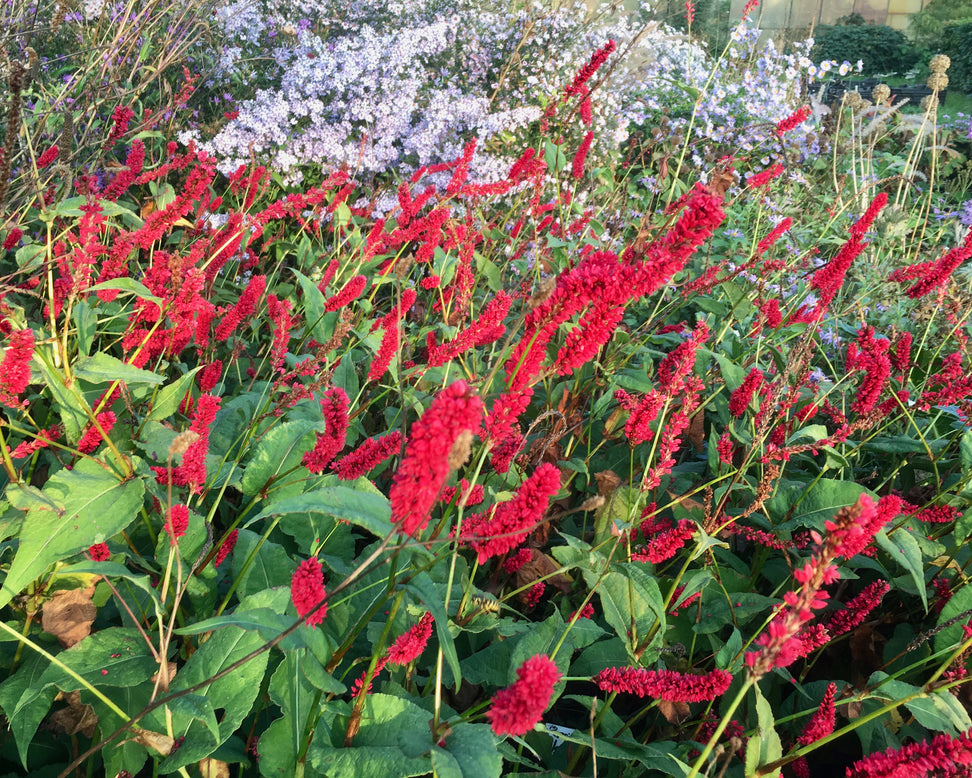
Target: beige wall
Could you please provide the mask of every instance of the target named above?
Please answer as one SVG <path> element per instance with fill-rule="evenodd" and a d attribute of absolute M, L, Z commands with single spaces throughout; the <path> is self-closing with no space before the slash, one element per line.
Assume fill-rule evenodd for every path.
<path fill-rule="evenodd" d="M 921 10 L 928 0 L 762 0 L 755 14 L 761 28 L 771 35 L 775 32 L 787 29 L 796 29 L 824 24 L 834 24 L 839 17 L 855 12 L 860 13 L 866 20 L 881 24 L 885 24 L 903 31 L 907 29 L 909 16 Z M 746 0 L 732 0 L 731 18 L 737 20 L 741 17 Z"/>

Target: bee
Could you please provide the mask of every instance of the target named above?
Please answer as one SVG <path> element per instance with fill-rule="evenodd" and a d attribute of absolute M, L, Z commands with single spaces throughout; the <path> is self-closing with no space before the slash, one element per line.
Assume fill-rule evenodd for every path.
<path fill-rule="evenodd" d="M 494 598 L 476 595 L 470 596 L 470 603 L 472 607 L 478 609 L 478 612 L 498 615 L 500 610 L 500 602 Z"/>

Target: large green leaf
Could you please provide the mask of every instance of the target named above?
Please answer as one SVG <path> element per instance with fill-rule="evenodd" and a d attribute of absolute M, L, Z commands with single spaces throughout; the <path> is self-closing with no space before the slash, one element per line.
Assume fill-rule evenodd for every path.
<path fill-rule="evenodd" d="M 166 758 L 160 767 L 160 772 L 168 773 L 195 762 L 211 754 L 237 730 L 252 708 L 260 689 L 268 660 L 268 652 L 264 651 L 229 674 L 193 692 L 207 698 L 215 710 L 223 710 L 219 723 L 219 737 L 215 738 L 207 727 L 195 725 L 196 716 L 178 709 L 172 711 L 174 737 L 185 737 L 179 749 Z M 232 626 L 214 632 L 189 659 L 175 678 L 170 691 L 179 691 L 206 681 L 263 645 L 265 641 L 259 634 Z"/>
<path fill-rule="evenodd" d="M 74 375 L 78 378 L 93 384 L 102 384 L 120 381 L 130 385 L 144 384 L 157 385 L 164 383 L 165 378 L 150 371 L 137 368 L 118 359 L 102 352 L 96 352 L 93 356 L 81 358 L 73 368 Z"/>
<path fill-rule="evenodd" d="M 303 454 L 313 448 L 315 440 L 314 430 L 321 426 L 319 422 L 304 420 L 286 422 L 273 427 L 259 439 L 251 456 L 246 464 L 240 487 L 244 494 L 252 497 L 264 489 L 269 481 L 276 476 L 300 466 Z M 295 488 L 298 495 L 302 485 L 298 482 L 289 487 L 287 494 L 276 489 L 274 494 L 283 497 L 293 496 Z"/>
<path fill-rule="evenodd" d="M 344 520 L 368 530 L 378 537 L 384 538 L 395 529 L 390 520 L 391 512 L 389 501 L 384 495 L 364 491 L 346 486 L 329 486 L 292 497 L 276 501 L 247 522 L 247 526 L 267 517 L 291 513 L 318 512 Z"/>
<path fill-rule="evenodd" d="M 867 489 L 854 482 L 824 478 L 820 478 L 808 487 L 803 483 L 790 481 L 782 482 L 773 497 L 766 502 L 766 507 L 777 531 L 790 531 L 806 527 L 824 531 L 824 522 L 832 517 L 842 508 L 855 504 L 862 494 L 871 494 Z"/>
<path fill-rule="evenodd" d="M 239 530 L 238 537 L 233 556 L 233 576 L 238 579 L 237 589 L 241 597 L 275 587 L 289 585 L 296 566 L 283 547 L 270 541 L 262 540 L 260 536 L 250 530 Z"/>
<path fill-rule="evenodd" d="M 196 367 L 158 390 L 152 400 L 151 408 L 145 419 L 159 421 L 170 417 L 177 411 L 180 404 L 193 384 L 196 374 L 202 367 Z"/>
<path fill-rule="evenodd" d="M 923 557 L 919 544 L 906 527 L 901 527 L 890 535 L 883 531 L 879 532 L 876 538 L 878 546 L 888 553 L 894 561 L 911 575 L 926 612 L 928 608 L 927 591 L 924 580 L 924 566 Z"/>
<path fill-rule="evenodd" d="M 433 745 L 429 725 L 429 712 L 408 700 L 384 694 L 373 694 L 366 697 L 363 708 L 360 727 L 351 748 L 334 748 L 318 733 L 309 750 L 309 759 L 314 768 L 329 778 L 402 778 L 428 774 L 432 769 L 427 755 Z M 347 722 L 339 718 L 335 723 L 342 732 Z"/>
<path fill-rule="evenodd" d="M 782 754 L 782 745 L 779 735 L 775 729 L 775 719 L 772 708 L 769 702 L 762 694 L 758 685 L 753 685 L 753 690 L 756 697 L 757 727 L 756 733 L 750 737 L 746 747 L 745 763 L 746 775 L 752 775 L 758 767 L 768 764 L 778 759 Z"/>
<path fill-rule="evenodd" d="M 269 688 L 271 700 L 281 708 L 282 717 L 277 719 L 260 735 L 259 748 L 259 765 L 261 773 L 269 778 L 281 775 L 296 775 L 297 762 L 304 749 L 306 735 L 305 728 L 313 708 L 317 690 L 309 683 L 301 669 L 303 652 L 292 651 L 287 653 L 271 677 Z"/>
<path fill-rule="evenodd" d="M 35 357 L 31 364 L 38 366 L 43 376 L 45 383 L 50 390 L 64 429 L 68 443 L 73 444 L 80 439 L 82 431 L 90 421 L 89 412 L 87 405 L 76 391 L 66 385 L 60 371 L 50 364 L 42 354 L 35 352 Z"/>
<path fill-rule="evenodd" d="M 631 643 L 632 627 L 636 629 L 639 642 L 657 625 L 653 644 L 659 641 L 665 630 L 665 617 L 662 599 L 656 583 L 634 564 L 613 565 L 604 577 L 598 589 L 604 616 L 616 633 L 633 651 L 634 647 Z"/>
<path fill-rule="evenodd" d="M 432 762 L 437 775 L 444 777 L 450 775 L 459 778 L 498 778 L 502 773 L 502 757 L 497 748 L 497 741 L 488 724 L 471 724 L 460 722 L 454 726 L 445 741 L 444 747 L 433 747 L 431 754 Z"/>
<path fill-rule="evenodd" d="M 104 463 L 84 458 L 71 470 L 63 469 L 54 474 L 43 487 L 43 492 L 53 503 L 65 505 L 63 512 L 55 512 L 40 506 L 29 510 L 22 527 L 19 548 L 0 591 L 0 606 L 5 605 L 51 565 L 110 537 L 126 528 L 135 517 L 143 501 L 144 483 L 136 478 L 121 482 Z"/>
<path fill-rule="evenodd" d="M 91 634 L 76 645 L 58 654 L 57 659 L 91 684 L 107 692 L 106 687 L 131 687 L 148 680 L 157 671 L 158 666 L 139 632 L 133 628 L 113 627 Z M 7 713 L 10 720 L 17 723 L 14 734 L 22 761 L 26 762 L 27 749 L 41 721 L 45 717 L 54 694 L 53 689 L 68 692 L 85 688 L 83 684 L 60 667 L 44 660 L 45 668 L 38 676 L 34 665 L 27 671 L 29 680 L 13 710 Z M 105 722 L 105 726 L 113 729 L 122 722 L 112 713 L 114 720 Z"/>

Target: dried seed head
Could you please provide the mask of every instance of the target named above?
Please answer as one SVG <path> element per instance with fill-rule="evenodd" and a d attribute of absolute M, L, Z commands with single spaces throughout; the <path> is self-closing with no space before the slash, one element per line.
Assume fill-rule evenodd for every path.
<path fill-rule="evenodd" d="M 184 454 L 190 445 L 200 438 L 199 434 L 191 430 L 186 430 L 175 437 L 170 445 L 168 452 L 169 458 Z"/>
<path fill-rule="evenodd" d="M 939 105 L 939 97 L 934 93 L 923 98 L 920 103 L 921 108 L 927 111 L 933 111 L 937 109 Z"/>
<path fill-rule="evenodd" d="M 859 110 L 863 104 L 863 100 L 859 92 L 853 91 L 845 92 L 842 98 L 843 105 L 849 108 L 853 111 Z"/>
<path fill-rule="evenodd" d="M 931 58 L 929 65 L 930 70 L 934 73 L 943 73 L 950 67 L 951 61 L 947 55 L 939 54 Z"/>
<path fill-rule="evenodd" d="M 942 72 L 933 72 L 926 81 L 927 86 L 934 91 L 941 91 L 948 87 L 949 77 Z"/>
<path fill-rule="evenodd" d="M 447 460 L 450 469 L 458 469 L 470 458 L 473 435 L 470 430 L 463 430 L 456 439 L 451 449 Z"/>
<path fill-rule="evenodd" d="M 881 83 L 877 85 L 872 91 L 872 98 L 875 104 L 882 104 L 890 98 L 891 92 L 890 87 L 886 84 Z"/>

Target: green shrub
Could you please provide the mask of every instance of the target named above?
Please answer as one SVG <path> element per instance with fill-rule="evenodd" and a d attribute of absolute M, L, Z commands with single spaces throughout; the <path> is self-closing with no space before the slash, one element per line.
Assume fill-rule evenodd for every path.
<path fill-rule="evenodd" d="M 921 11 L 910 18 L 909 25 L 909 31 L 912 40 L 917 47 L 936 53 L 940 46 L 947 27 L 952 23 L 958 21 L 972 21 L 972 0 L 931 0 Z"/>
<path fill-rule="evenodd" d="M 817 61 L 825 60 L 852 61 L 862 60 L 864 64 L 863 73 L 867 75 L 906 71 L 918 61 L 918 53 L 901 32 L 888 26 L 867 24 L 850 24 L 845 26 L 820 28 L 811 56 Z"/>
<path fill-rule="evenodd" d="M 966 22 L 949 24 L 944 27 L 943 36 L 943 51 L 952 59 L 948 74 L 952 87 L 965 91 L 972 91 L 972 20 Z"/>

